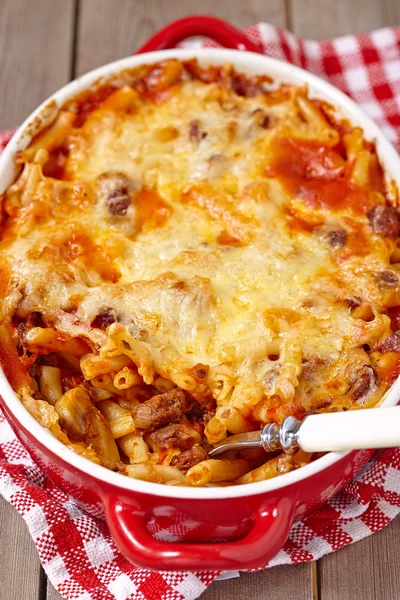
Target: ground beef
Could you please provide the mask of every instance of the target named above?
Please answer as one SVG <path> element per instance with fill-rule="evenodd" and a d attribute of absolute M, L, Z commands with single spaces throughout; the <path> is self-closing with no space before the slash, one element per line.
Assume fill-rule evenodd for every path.
<path fill-rule="evenodd" d="M 395 208 L 378 205 L 368 212 L 367 216 L 369 220 L 370 225 L 374 232 L 384 237 L 395 239 L 400 235 L 400 221 L 399 214 Z"/>
<path fill-rule="evenodd" d="M 262 128 L 267 129 L 269 128 L 271 124 L 271 120 L 269 116 L 260 108 L 253 110 L 252 116 L 253 115 L 254 116 L 256 121 Z"/>
<path fill-rule="evenodd" d="M 116 321 L 116 317 L 114 311 L 110 308 L 103 308 L 95 318 L 92 323 L 92 326 L 101 329 L 106 329 L 110 325 Z"/>
<path fill-rule="evenodd" d="M 202 461 L 208 459 L 207 451 L 198 444 L 194 444 L 193 447 L 188 450 L 184 451 L 180 454 L 176 456 L 174 456 L 171 462 L 171 466 L 176 467 L 183 471 L 186 471 L 195 465 Z"/>
<path fill-rule="evenodd" d="M 203 413 L 203 407 L 199 403 L 199 402 L 192 397 L 186 393 L 186 400 L 183 412 L 189 419 L 194 418 L 198 421 L 202 419 Z"/>
<path fill-rule="evenodd" d="M 183 451 L 187 450 L 192 447 L 196 440 L 196 438 L 191 430 L 185 424 L 172 424 L 155 431 L 149 435 L 152 442 L 159 448 L 163 450 L 171 448 L 178 448 Z"/>
<path fill-rule="evenodd" d="M 203 412 L 203 416 L 202 418 L 204 426 L 206 426 L 209 422 L 215 415 L 215 411 L 205 411 Z"/>
<path fill-rule="evenodd" d="M 44 321 L 43 316 L 40 312 L 33 312 L 27 317 L 26 322 L 27 327 L 46 327 L 46 325 Z"/>
<path fill-rule="evenodd" d="M 396 331 L 387 337 L 384 341 L 379 347 L 378 345 L 378 350 L 382 352 L 400 352 L 400 330 Z"/>
<path fill-rule="evenodd" d="M 134 412 L 133 416 L 136 426 L 141 429 L 151 432 L 170 424 L 178 423 L 183 413 L 186 401 L 183 391 L 175 389 L 168 392 L 155 396 L 139 405 Z"/>
<path fill-rule="evenodd" d="M 362 399 L 365 400 L 372 394 L 375 392 L 377 386 L 375 373 L 373 369 L 370 365 L 364 365 L 362 371 L 357 374 L 356 382 L 353 388 L 352 397 L 353 399 L 358 400 Z"/>
<path fill-rule="evenodd" d="M 352 309 L 359 307 L 362 303 L 361 298 L 360 298 L 356 296 L 353 296 L 346 299 L 346 302 L 349 308 Z"/>
<path fill-rule="evenodd" d="M 124 193 L 117 193 L 113 196 L 110 196 L 108 200 L 108 209 L 111 214 L 121 216 L 125 215 L 130 205 L 130 198 L 128 194 Z"/>
<path fill-rule="evenodd" d="M 337 230 L 333 230 L 329 231 L 327 235 L 330 244 L 334 249 L 339 248 L 345 245 L 347 241 L 347 235 L 345 231 L 341 229 Z"/>
<path fill-rule="evenodd" d="M 216 403 L 214 398 L 210 396 L 205 398 L 201 400 L 201 402 L 193 398 L 193 397 L 190 393 L 185 391 L 184 393 L 186 400 L 183 410 L 183 414 L 187 416 L 189 419 L 193 418 L 197 421 L 201 421 L 205 426 L 209 420 L 214 416 L 216 408 Z"/>
<path fill-rule="evenodd" d="M 258 84 L 246 77 L 244 77 L 240 74 L 233 73 L 231 76 L 231 86 L 237 95 L 245 97 L 253 97 L 263 92 L 262 91 Z"/>
<path fill-rule="evenodd" d="M 206 137 L 207 137 L 207 132 L 203 130 L 200 121 L 196 120 L 192 120 L 189 124 L 189 137 L 190 141 L 197 142 L 199 142 Z"/>
<path fill-rule="evenodd" d="M 101 174 L 98 179 L 99 185 L 98 195 L 101 201 L 105 202 L 109 212 L 113 215 L 121 216 L 125 215 L 130 205 L 130 196 L 133 186 L 129 178 L 123 173 L 111 171 Z"/>
<path fill-rule="evenodd" d="M 378 283 L 383 286 L 390 287 L 398 286 L 399 284 L 399 279 L 397 275 L 394 271 L 381 271 L 377 273 L 376 273 L 375 277 Z"/>

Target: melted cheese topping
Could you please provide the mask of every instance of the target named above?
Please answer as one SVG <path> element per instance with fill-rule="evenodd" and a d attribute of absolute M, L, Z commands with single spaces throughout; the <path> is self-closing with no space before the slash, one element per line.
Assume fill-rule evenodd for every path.
<path fill-rule="evenodd" d="M 390 310 L 400 303 L 395 235 L 384 235 L 370 222 L 377 206 L 389 207 L 374 149 L 362 140 L 361 132 L 333 122 L 328 109 L 307 98 L 307 90 L 287 87 L 269 93 L 259 81 L 239 90 L 228 66 L 209 83 L 181 68 L 174 81 L 164 82 L 165 64 L 157 72 L 153 66 L 145 77 L 130 73 L 129 83 L 118 89 L 110 87 L 91 104 L 90 95 L 64 106 L 54 127 L 40 135 L 18 159 L 24 166 L 20 176 L 4 195 L 0 248 L 1 257 L 0 284 L 3 322 L 26 321 L 31 313 L 41 313 L 47 325 L 66 335 L 84 338 L 95 352 L 108 341 L 104 330 L 92 324 L 105 310 L 112 313 L 133 339 L 141 341 L 150 351 L 158 373 L 178 383 L 176 371 L 187 372 L 199 363 L 211 367 L 208 388 L 219 400 L 218 373 L 228 368 L 234 388 L 221 403 L 231 402 L 248 418 L 264 421 L 304 412 L 375 404 L 388 387 L 397 364 L 396 352 L 383 352 L 381 345 L 392 334 Z"/>

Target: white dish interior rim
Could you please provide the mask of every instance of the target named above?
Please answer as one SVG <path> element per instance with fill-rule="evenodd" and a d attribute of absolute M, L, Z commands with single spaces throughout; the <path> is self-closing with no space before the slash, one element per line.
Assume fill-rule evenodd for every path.
<path fill-rule="evenodd" d="M 111 76 L 123 70 L 172 58 L 184 59 L 198 58 L 201 64 L 215 64 L 232 63 L 238 70 L 248 74 L 266 73 L 272 77 L 276 83 L 308 84 L 310 95 L 327 101 L 335 107 L 338 115 L 348 118 L 353 126 L 363 127 L 365 138 L 375 141 L 378 155 L 388 177 L 394 180 L 400 189 L 400 157 L 375 123 L 347 96 L 332 85 L 302 69 L 285 62 L 259 54 L 234 50 L 206 49 L 177 49 L 152 52 L 129 57 L 108 64 L 79 77 L 62 88 L 50 97 L 35 110 L 18 129 L 0 157 L 0 194 L 10 185 L 15 177 L 14 154 L 29 145 L 30 137 L 25 132 L 42 113 L 50 101 L 55 101 L 60 107 L 69 99 L 101 79 Z M 40 425 L 22 404 L 0 368 L 0 392 L 7 405 L 20 424 L 53 453 L 82 472 L 98 480 L 100 487 L 102 481 L 126 490 L 171 498 L 204 499 L 218 499 L 244 497 L 275 491 L 298 482 L 318 473 L 344 458 L 349 452 L 331 452 L 302 468 L 269 480 L 240 486 L 202 488 L 170 486 L 133 479 L 109 470 L 78 455 L 58 441 L 51 433 Z M 381 407 L 395 406 L 400 398 L 400 376 L 387 392 Z"/>

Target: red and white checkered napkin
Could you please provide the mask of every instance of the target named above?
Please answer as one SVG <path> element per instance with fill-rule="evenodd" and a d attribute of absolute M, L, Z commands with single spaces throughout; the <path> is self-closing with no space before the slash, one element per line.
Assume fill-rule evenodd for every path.
<path fill-rule="evenodd" d="M 120 555 L 111 539 L 105 523 L 83 512 L 35 465 L 0 413 L 0 492 L 23 516 L 38 550 L 41 562 L 52 584 L 67 600 L 187 600 L 197 598 L 217 576 L 218 572 L 196 573 L 156 573 L 133 567 Z M 331 41 L 319 42 L 300 39 L 289 33 L 264 23 L 247 30 L 249 37 L 262 44 L 267 55 L 292 62 L 329 80 L 353 97 L 378 124 L 391 141 L 400 149 L 400 28 L 382 29 L 368 35 L 348 36 Z M 323 507 L 310 516 L 297 521 L 283 550 L 266 566 L 311 561 L 380 530 L 400 512 L 400 449 L 390 449 L 382 452 L 362 469 L 359 475 Z M 0 148 L 8 142 L 12 132 L 0 133 Z"/>

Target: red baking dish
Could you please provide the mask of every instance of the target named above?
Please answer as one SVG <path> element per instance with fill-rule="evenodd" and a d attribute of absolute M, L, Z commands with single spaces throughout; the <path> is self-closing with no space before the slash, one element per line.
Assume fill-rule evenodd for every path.
<path fill-rule="evenodd" d="M 271 480 L 240 486 L 201 488 L 164 486 L 128 478 L 92 463 L 70 451 L 39 425 L 22 405 L 3 372 L 0 369 L 0 405 L 16 434 L 38 464 L 78 504 L 94 515 L 105 517 L 113 537 L 124 556 L 140 567 L 167 570 L 224 570 L 256 568 L 266 564 L 284 545 L 295 518 L 309 513 L 322 504 L 355 475 L 370 457 L 371 451 L 355 451 L 344 453 L 330 453 L 300 469 Z M 0 193 L 11 183 L 15 175 L 13 155 L 28 145 L 39 124 L 44 122 L 50 106 L 61 105 L 72 96 L 89 87 L 98 79 L 141 64 L 152 63 L 171 57 L 184 58 L 196 57 L 203 64 L 220 64 L 230 61 L 240 72 L 269 74 L 276 81 L 307 85 L 313 95 L 327 101 L 354 124 L 363 128 L 367 139 L 375 139 L 378 154 L 387 174 L 400 185 L 400 158 L 380 131 L 349 98 L 324 81 L 289 64 L 263 56 L 261 47 L 227 23 L 211 17 L 199 16 L 182 19 L 167 26 L 139 49 L 138 54 L 98 69 L 65 86 L 34 112 L 17 132 L 0 159 Z M 231 50 L 218 49 L 166 50 L 185 38 L 194 35 L 206 35 Z M 386 396 L 382 406 L 395 405 L 400 395 L 400 382 L 396 381 Z"/>

